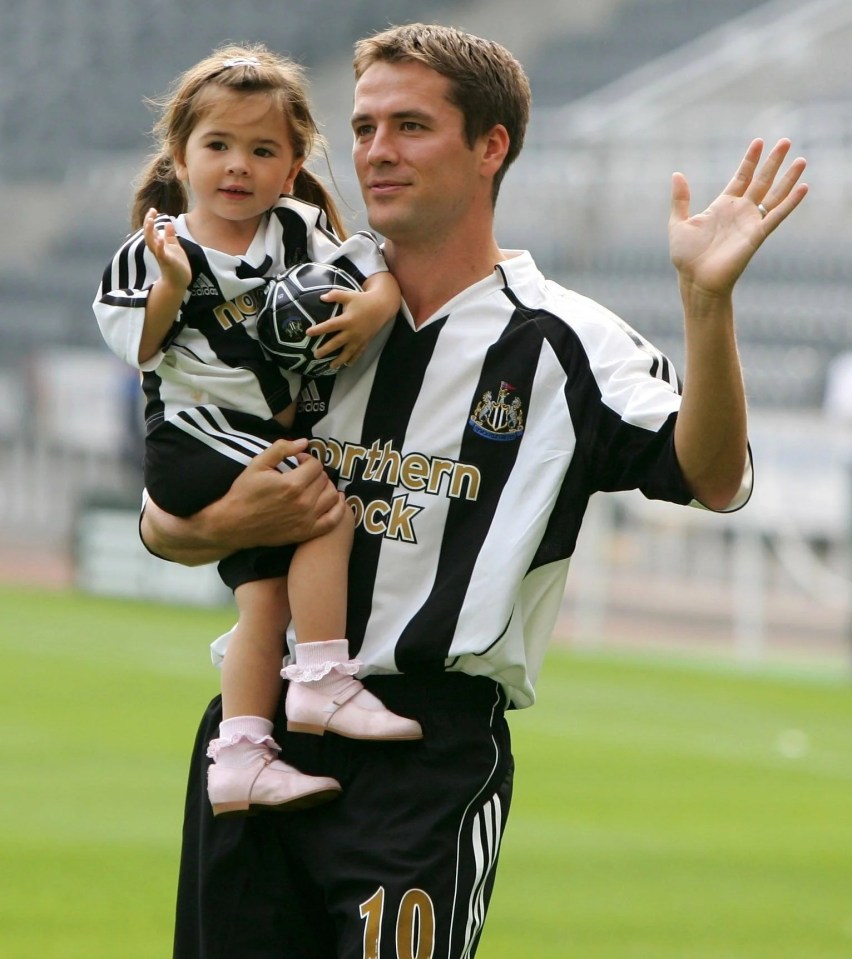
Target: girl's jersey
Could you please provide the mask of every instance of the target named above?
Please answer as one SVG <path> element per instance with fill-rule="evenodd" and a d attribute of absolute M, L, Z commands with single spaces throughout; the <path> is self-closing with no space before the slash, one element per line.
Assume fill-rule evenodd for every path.
<path fill-rule="evenodd" d="M 544 279 L 527 252 L 502 260 L 491 275 L 459 294 L 417 329 L 405 312 L 371 344 L 355 368 L 304 385 L 295 428 L 313 434 L 312 451 L 337 474 L 358 522 L 350 569 L 348 637 L 367 673 L 457 670 L 498 680 L 516 707 L 531 705 L 534 685 L 560 606 L 570 559 L 589 498 L 596 492 L 638 488 L 648 497 L 686 504 L 693 500 L 674 455 L 673 432 L 681 397 L 678 379 L 668 360 L 618 318 L 598 304 Z M 742 493 L 731 509 L 748 499 L 751 477 L 747 466 Z"/>
<path fill-rule="evenodd" d="M 193 274 L 181 309 L 159 352 L 140 365 L 138 355 L 148 293 L 161 272 L 155 258 L 147 247 L 141 230 L 128 237 L 106 269 L 93 308 L 107 345 L 123 360 L 142 371 L 147 432 L 184 409 L 207 404 L 238 410 L 267 419 L 284 409 L 298 396 L 302 376 L 283 370 L 264 356 L 256 335 L 256 317 L 263 304 L 266 279 L 296 264 L 310 260 L 337 264 L 361 283 L 368 276 L 387 269 L 376 241 L 369 233 L 356 233 L 343 242 L 331 231 L 321 208 L 285 195 L 264 218 L 246 254 L 238 257 L 199 245 L 192 238 L 183 215 L 172 220 Z M 172 219 L 162 215 L 157 222 Z"/>

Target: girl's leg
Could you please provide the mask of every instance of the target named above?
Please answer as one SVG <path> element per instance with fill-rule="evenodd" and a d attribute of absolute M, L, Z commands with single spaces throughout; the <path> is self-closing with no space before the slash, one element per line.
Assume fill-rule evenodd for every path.
<path fill-rule="evenodd" d="M 223 715 L 218 738 L 210 743 L 208 754 L 214 761 L 208 772 L 208 791 L 215 815 L 244 815 L 261 807 L 297 809 L 332 799 L 340 790 L 339 783 L 328 778 L 308 776 L 275 758 L 280 749 L 272 738 L 273 720 L 281 689 L 280 669 L 286 628 L 289 618 L 286 578 L 280 577 L 244 583 L 235 590 L 240 616 L 222 665 L 222 691 Z"/>
<path fill-rule="evenodd" d="M 240 716 L 257 716 L 272 720 L 281 692 L 280 670 L 283 654 L 285 632 L 290 619 L 290 609 L 288 601 L 288 583 L 285 576 L 243 583 L 235 589 L 234 594 L 239 613 L 237 626 L 229 641 L 227 652 L 222 664 L 221 688 L 224 720 Z"/>
<path fill-rule="evenodd" d="M 289 597 L 296 637 L 294 662 L 281 671 L 290 682 L 286 704 L 289 731 L 319 734 L 329 731 L 354 739 L 405 740 L 422 738 L 422 729 L 417 721 L 392 713 L 354 677 L 361 664 L 350 657 L 348 642 L 345 637 L 348 567 L 354 528 L 354 515 L 347 509 L 343 521 L 328 534 L 300 544 L 295 553 L 289 570 Z"/>
<path fill-rule="evenodd" d="M 347 508 L 340 523 L 328 534 L 300 543 L 293 556 L 288 575 L 288 597 L 297 643 L 311 643 L 339 639 L 345 636 L 346 625 L 349 559 L 354 533 L 354 514 Z"/>

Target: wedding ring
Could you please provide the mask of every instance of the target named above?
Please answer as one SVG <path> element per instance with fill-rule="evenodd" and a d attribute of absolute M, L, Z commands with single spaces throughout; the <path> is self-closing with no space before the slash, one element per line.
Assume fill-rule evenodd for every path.
<path fill-rule="evenodd" d="M 769 211 L 766 208 L 763 203 L 758 203 L 757 208 L 761 215 L 761 218 L 765 218 Z"/>

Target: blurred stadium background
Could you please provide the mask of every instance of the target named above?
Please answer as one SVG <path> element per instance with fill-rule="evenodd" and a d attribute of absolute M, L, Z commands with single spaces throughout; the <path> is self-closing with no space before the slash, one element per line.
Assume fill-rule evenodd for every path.
<path fill-rule="evenodd" d="M 216 671 L 204 668 L 206 642 L 232 622 L 229 600 L 212 570 L 181 570 L 149 558 L 136 541 L 140 430 L 135 378 L 102 346 L 90 306 L 101 271 L 126 230 L 132 179 L 149 148 L 146 98 L 164 92 L 171 78 L 223 40 L 263 40 L 308 65 L 334 178 L 357 227 L 360 203 L 348 162 L 352 40 L 389 23 L 420 19 L 453 23 L 508 44 L 530 70 L 536 108 L 526 147 L 500 192 L 499 237 L 506 247 L 530 247 L 548 274 L 611 307 L 681 363 L 680 310 L 665 243 L 670 173 L 679 168 L 689 176 L 696 210 L 718 193 L 751 137 L 790 136 L 809 161 L 810 197 L 752 264 L 737 296 L 739 335 L 750 395 L 757 490 L 748 508 L 730 519 L 615 495 L 593 500 L 569 583 L 559 635 L 539 685 L 540 704 L 512 717 L 520 776 L 482 956 L 607 959 L 845 959 L 852 939 L 849 797 L 852 529 L 852 4 L 847 0 L 469 0 L 462 2 L 395 0 L 243 0 L 0 0 L 0 622 L 3 789 L 0 795 L 0 954 L 11 959 L 133 959 L 168 954 L 186 757 L 201 703 L 217 689 Z"/>
<path fill-rule="evenodd" d="M 848 0 L 562 0 L 435 2 L 352 0 L 222 3 L 212 0 L 0 0 L 0 177 L 4 226 L 0 238 L 0 580 L 80 585 L 91 592 L 215 604 L 228 601 L 211 570 L 179 574 L 143 554 L 132 529 L 139 496 L 139 411 L 134 378 L 102 345 L 90 306 L 101 271 L 126 231 L 131 182 L 146 153 L 152 116 L 143 100 L 164 92 L 173 76 L 225 40 L 263 40 L 309 66 L 315 107 L 324 124 L 333 178 L 357 227 L 360 205 L 349 163 L 350 52 L 353 39 L 393 22 L 426 19 L 455 24 L 506 43 L 528 67 L 534 91 L 534 116 L 524 153 L 505 181 L 499 206 L 499 239 L 505 247 L 530 247 L 547 274 L 611 307 L 682 365 L 679 303 L 665 243 L 670 173 L 679 168 L 689 176 L 696 210 L 719 192 L 750 138 L 789 136 L 810 164 L 808 201 L 760 253 L 737 293 L 739 334 L 752 410 L 757 492 L 747 509 L 731 519 L 663 507 L 626 494 L 593 502 L 569 586 L 561 629 L 577 643 L 687 644 L 752 664 L 776 657 L 848 669 L 852 636 L 850 593 L 852 510 L 852 6 Z M 313 169 L 329 175 L 322 157 Z"/>

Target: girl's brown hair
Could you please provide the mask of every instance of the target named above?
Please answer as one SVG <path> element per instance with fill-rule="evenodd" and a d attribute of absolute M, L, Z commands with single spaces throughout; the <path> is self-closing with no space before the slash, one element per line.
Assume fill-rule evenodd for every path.
<path fill-rule="evenodd" d="M 287 122 L 295 155 L 307 159 L 316 147 L 324 148 L 324 142 L 313 117 L 307 97 L 305 71 L 296 62 L 272 53 L 262 44 L 222 46 L 180 76 L 164 99 L 151 101 L 161 112 L 153 128 L 157 148 L 138 178 L 131 211 L 131 227 L 135 230 L 141 227 L 146 213 L 151 207 L 175 217 L 188 210 L 188 199 L 184 186 L 177 176 L 174 159 L 183 154 L 190 135 L 200 118 L 203 99 L 200 94 L 215 85 L 227 90 L 249 93 L 268 93 L 280 108 Z M 292 191 L 295 196 L 324 209 L 332 227 L 341 237 L 345 236 L 345 228 L 334 200 L 322 181 L 303 166 L 296 177 Z"/>

